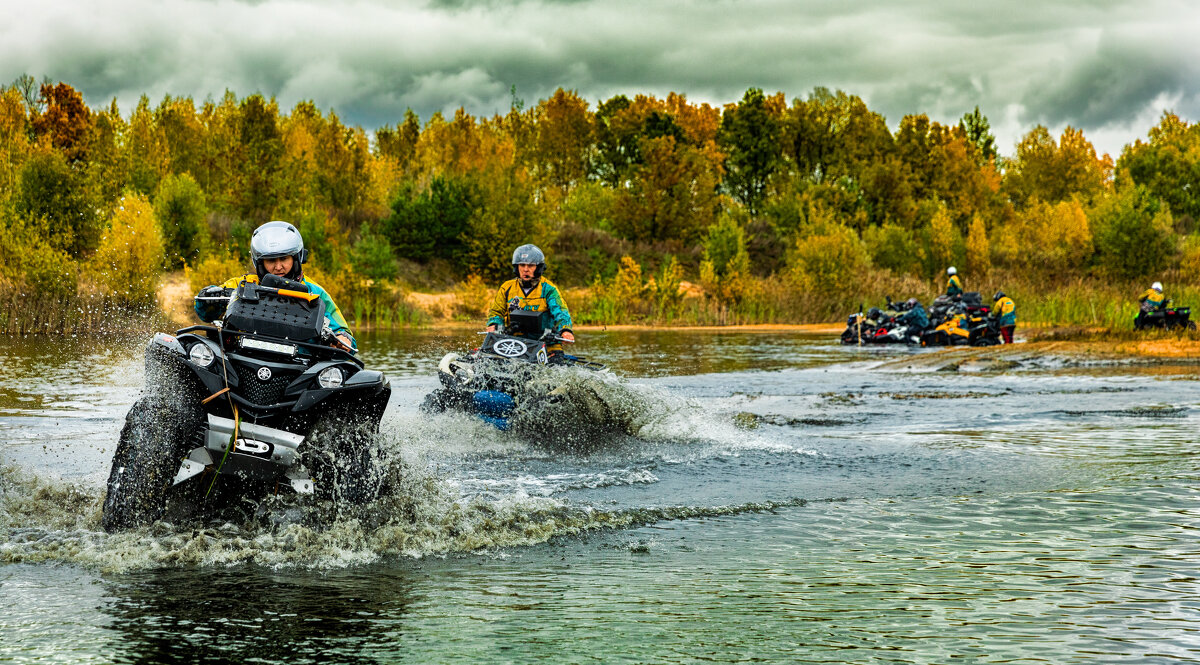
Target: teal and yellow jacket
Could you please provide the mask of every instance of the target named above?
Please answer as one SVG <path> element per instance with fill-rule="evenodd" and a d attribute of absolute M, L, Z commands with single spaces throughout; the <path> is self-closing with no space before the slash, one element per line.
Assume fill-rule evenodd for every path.
<path fill-rule="evenodd" d="M 1006 296 L 995 303 L 993 310 L 1000 319 L 999 323 L 1001 327 L 1015 326 L 1016 322 L 1015 307 L 1014 301 L 1010 298 Z"/>
<path fill-rule="evenodd" d="M 311 280 L 303 279 L 304 283 L 308 286 L 310 292 L 316 294 L 325 305 L 325 315 L 330 327 L 335 335 L 343 335 L 351 340 L 351 345 L 357 350 L 356 342 L 348 327 L 348 323 L 327 291 Z M 222 304 L 210 301 L 204 302 L 197 300 L 193 306 L 200 319 L 206 322 L 210 322 L 224 315 L 225 309 Z M 223 288 L 234 289 L 243 281 L 254 283 L 259 281 L 257 274 L 251 273 L 238 277 L 231 278 L 219 286 Z"/>
<path fill-rule="evenodd" d="M 510 304 L 516 308 L 540 313 L 539 319 L 543 329 L 552 329 L 558 332 L 571 330 L 572 320 L 568 309 L 557 287 L 543 276 L 527 295 L 516 278 L 508 280 L 501 285 L 495 295 L 488 312 L 487 325 L 507 326 Z"/>
<path fill-rule="evenodd" d="M 1164 295 L 1160 292 L 1153 289 L 1147 289 L 1143 295 L 1138 300 L 1144 304 L 1142 311 L 1152 311 L 1158 309 L 1162 304 L 1164 300 Z"/>
<path fill-rule="evenodd" d="M 963 293 L 962 285 L 958 275 L 953 275 L 949 277 L 947 285 L 946 296 L 952 296 L 959 295 Z"/>

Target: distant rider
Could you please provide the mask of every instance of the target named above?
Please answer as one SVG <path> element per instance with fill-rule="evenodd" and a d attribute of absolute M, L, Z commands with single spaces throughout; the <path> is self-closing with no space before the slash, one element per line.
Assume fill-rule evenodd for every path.
<path fill-rule="evenodd" d="M 306 284 L 310 293 L 316 294 L 324 304 L 326 321 L 339 342 L 349 350 L 356 350 L 356 343 L 344 317 L 328 292 L 317 284 L 304 277 L 302 267 L 307 258 L 301 234 L 292 224 L 280 221 L 271 221 L 254 230 L 251 241 L 251 256 L 256 272 L 231 278 L 219 286 L 211 286 L 201 290 L 201 296 L 206 294 L 219 295 L 226 289 L 236 289 L 241 282 L 258 283 L 267 273 Z M 203 321 L 210 322 L 224 315 L 226 306 L 223 300 L 203 300 L 198 297 L 194 305 L 196 313 Z"/>
<path fill-rule="evenodd" d="M 998 317 L 1001 335 L 1005 344 L 1009 344 L 1013 343 L 1013 335 L 1016 325 L 1015 302 L 1002 291 L 997 291 L 994 296 L 993 300 L 994 304 L 992 311 L 992 316 Z"/>
<path fill-rule="evenodd" d="M 957 274 L 956 268 L 952 266 L 947 269 L 946 273 L 948 276 L 946 295 L 953 298 L 953 297 L 960 296 L 964 292 L 961 281 Z"/>
<path fill-rule="evenodd" d="M 558 337 L 574 342 L 571 316 L 559 290 L 552 282 L 542 276 L 546 266 L 543 252 L 535 245 L 527 244 L 519 247 L 513 252 L 512 261 L 514 277 L 501 285 L 495 295 L 489 310 L 487 331 L 495 331 L 502 326 L 507 327 L 509 323 L 509 311 L 518 309 L 540 313 L 541 329 L 556 330 Z M 562 352 L 561 344 L 547 345 L 548 352 Z"/>
<path fill-rule="evenodd" d="M 1143 294 L 1139 299 L 1141 313 L 1147 313 L 1155 311 L 1161 308 L 1165 300 L 1163 293 L 1163 288 L 1161 283 L 1156 281 Z"/>
<path fill-rule="evenodd" d="M 927 313 L 919 301 L 915 298 L 910 298 L 906 303 L 907 310 L 897 317 L 898 322 L 918 329 L 922 331 L 928 328 L 930 323 Z"/>

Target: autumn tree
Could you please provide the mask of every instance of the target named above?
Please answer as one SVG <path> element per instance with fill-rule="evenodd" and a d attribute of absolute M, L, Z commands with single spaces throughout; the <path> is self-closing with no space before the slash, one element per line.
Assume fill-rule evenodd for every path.
<path fill-rule="evenodd" d="M 54 148 L 60 151 L 69 163 L 86 159 L 87 155 L 91 113 L 78 92 L 68 84 L 61 82 L 54 86 L 46 83 L 41 86 L 40 92 L 42 111 L 33 115 L 31 124 L 36 136 L 47 137 Z"/>
<path fill-rule="evenodd" d="M 784 154 L 788 157 L 799 176 L 817 182 L 847 176 L 857 179 L 867 166 L 892 151 L 892 137 L 882 116 L 869 110 L 861 98 L 839 91 L 835 94 L 824 88 L 818 87 L 810 94 L 807 100 L 794 100 L 784 117 Z"/>
<path fill-rule="evenodd" d="M 128 134 L 128 125 L 121 116 L 115 98 L 106 109 L 99 110 L 93 114 L 92 132 L 89 141 L 91 148 L 86 170 L 88 186 L 95 194 L 99 202 L 108 207 L 116 202 L 129 185 L 129 152 L 123 147 Z"/>
<path fill-rule="evenodd" d="M 421 129 L 419 118 L 411 108 L 406 110 L 404 121 L 393 129 L 390 125 L 386 125 L 376 131 L 375 136 L 378 154 L 383 158 L 391 160 L 403 170 L 407 169 L 414 156 Z"/>
<path fill-rule="evenodd" d="M 1000 180 L 992 161 L 981 162 L 974 157 L 975 149 L 962 129 L 930 121 L 924 114 L 907 116 L 902 119 L 895 137 L 896 153 L 906 167 L 913 198 L 922 201 L 943 203 L 959 231 L 965 233 L 971 220 L 978 214 L 993 218 L 999 216 L 998 209 L 1005 204 L 999 194 Z"/>
<path fill-rule="evenodd" d="M 246 98 L 240 104 L 237 128 L 237 147 L 241 158 L 236 171 L 241 186 L 237 198 L 237 210 L 243 218 L 255 223 L 269 221 L 280 201 L 277 178 L 280 172 L 283 153 L 282 137 L 278 124 L 278 109 L 274 100 L 268 101 L 258 94 Z"/>
<path fill-rule="evenodd" d="M 190 173 L 194 178 L 200 175 L 205 142 L 208 138 L 191 98 L 183 97 L 172 97 L 167 95 L 154 111 L 154 121 L 165 144 L 169 163 L 168 172 L 176 174 Z"/>
<path fill-rule="evenodd" d="M 25 107 L 19 90 L 13 86 L 0 90 L 0 197 L 8 198 L 16 185 L 20 166 L 29 151 L 28 124 Z"/>
<path fill-rule="evenodd" d="M 117 206 L 89 267 L 95 282 L 106 292 L 128 303 L 142 305 L 154 303 L 158 278 L 161 273 L 164 254 L 162 239 L 149 201 L 142 195 L 130 195 L 123 198 Z"/>
<path fill-rule="evenodd" d="M 719 171 L 696 148 L 679 144 L 673 135 L 643 139 L 639 143 L 640 162 L 633 172 L 632 184 L 619 201 L 613 228 L 624 237 L 638 241 L 669 240 L 696 241 L 702 230 L 712 223 L 717 210 L 718 198 L 716 191 Z"/>
<path fill-rule="evenodd" d="M 587 103 L 576 94 L 559 88 L 551 98 L 540 103 L 535 111 L 536 127 L 534 155 L 534 172 L 542 186 L 556 188 L 563 197 L 571 186 L 583 180 L 588 173 L 589 153 L 592 142 L 592 122 Z"/>
<path fill-rule="evenodd" d="M 143 94 L 129 121 L 126 140 L 126 155 L 125 159 L 129 166 L 129 181 L 134 190 L 148 196 L 157 190 L 160 181 L 170 170 L 171 163 L 168 144 L 161 126 L 156 122 L 147 97 Z"/>
<path fill-rule="evenodd" d="M 1039 125 L 1029 132 L 1018 145 L 1015 158 L 1010 162 L 1004 176 L 1003 189 L 1015 206 L 1020 209 L 1035 200 L 1054 203 L 1078 196 L 1087 204 L 1104 192 L 1111 176 L 1112 166 L 1108 157 L 1098 158 L 1092 145 L 1079 130 L 1067 126 L 1058 142 L 1053 138 L 1046 127 Z"/>

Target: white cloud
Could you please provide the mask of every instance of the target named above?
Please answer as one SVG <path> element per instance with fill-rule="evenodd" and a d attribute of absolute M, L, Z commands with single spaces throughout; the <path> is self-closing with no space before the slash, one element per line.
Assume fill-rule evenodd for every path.
<path fill-rule="evenodd" d="M 165 94 L 218 98 L 227 88 L 242 96 L 256 92 L 276 96 L 285 109 L 307 98 L 368 129 L 399 119 L 410 106 L 422 116 L 463 106 L 475 116 L 507 109 L 511 85 L 529 104 L 565 86 L 594 103 L 615 94 L 681 92 L 694 101 L 718 104 L 736 101 L 749 86 L 803 98 L 817 85 L 860 95 L 895 128 L 904 114 L 923 113 L 940 122 L 953 122 L 977 105 L 991 119 L 1002 153 L 1034 125 L 1081 127 L 1101 150 L 1115 153 L 1157 121 L 1159 100 L 1179 99 L 1181 115 L 1197 120 L 1200 47 L 1190 33 L 1200 20 L 1200 6 L 1178 0 L 1048 0 L 1015 9 L 1002 3 L 966 3 L 949 0 L 864 0 L 850 5 L 819 0 L 584 0 L 557 2 L 366 0 L 340 4 L 314 0 L 106 0 L 82 5 L 66 0 L 0 6 L 0 82 L 25 73 L 70 82 L 95 106 L 115 97 L 128 110 L 143 92 L 156 101 Z"/>

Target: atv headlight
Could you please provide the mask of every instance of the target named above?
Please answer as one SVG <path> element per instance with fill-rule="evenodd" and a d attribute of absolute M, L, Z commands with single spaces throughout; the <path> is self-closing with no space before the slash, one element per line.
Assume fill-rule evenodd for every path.
<path fill-rule="evenodd" d="M 329 367 L 322 371 L 318 375 L 318 383 L 322 388 L 329 389 L 340 387 L 343 383 L 344 379 L 344 375 L 341 369 L 337 367 Z"/>
<path fill-rule="evenodd" d="M 208 346 L 202 343 L 195 343 L 189 350 L 188 354 L 189 360 L 198 366 L 205 367 L 211 365 L 214 359 L 214 354 Z"/>

